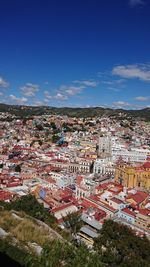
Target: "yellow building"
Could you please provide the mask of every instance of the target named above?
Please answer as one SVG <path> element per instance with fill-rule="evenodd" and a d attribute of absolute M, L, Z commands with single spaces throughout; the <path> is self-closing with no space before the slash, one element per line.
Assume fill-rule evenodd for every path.
<path fill-rule="evenodd" d="M 150 190 L 150 162 L 148 162 L 139 167 L 127 166 L 125 165 L 117 166 L 115 172 L 115 181 L 121 184 L 126 187 L 131 188 L 137 187 L 137 188 L 141 189 Z"/>

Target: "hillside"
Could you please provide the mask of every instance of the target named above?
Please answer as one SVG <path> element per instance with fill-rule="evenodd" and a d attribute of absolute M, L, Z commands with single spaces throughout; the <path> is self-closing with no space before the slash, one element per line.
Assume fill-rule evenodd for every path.
<path fill-rule="evenodd" d="M 114 109 L 98 107 L 86 108 L 76 108 L 64 107 L 58 108 L 54 107 L 38 106 L 20 106 L 14 105 L 0 104 L 0 112 L 8 112 L 14 115 L 24 117 L 36 115 L 50 114 L 54 114 L 67 115 L 73 117 L 88 117 L 101 116 L 120 117 L 130 117 L 143 119 L 147 121 L 150 121 L 150 108 L 147 108 L 139 110 L 132 110 Z"/>

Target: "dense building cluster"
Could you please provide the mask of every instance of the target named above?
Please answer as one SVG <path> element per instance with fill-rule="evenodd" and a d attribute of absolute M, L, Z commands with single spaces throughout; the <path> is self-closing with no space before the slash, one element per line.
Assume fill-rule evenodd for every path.
<path fill-rule="evenodd" d="M 53 115 L 48 115 L 34 116 L 30 118 L 20 119 L 13 118 L 8 120 L 4 119 L 5 115 L 1 113 L 0 132 L 0 200 L 9 201 L 30 194 L 34 194 L 40 203 L 42 203 L 57 220 L 58 225 L 64 229 L 64 218 L 71 213 L 80 213 L 83 224 L 76 236 L 76 240 L 81 240 L 89 246 L 93 246 L 93 238 L 98 237 L 98 230 L 100 230 L 105 220 L 110 218 L 116 221 L 127 225 L 136 231 L 137 235 L 141 235 L 146 234 L 149 239 L 150 235 L 150 200 L 149 196 L 150 184 L 150 125 L 143 121 L 128 119 L 114 119 L 107 117 L 86 118 L 81 118 Z"/>

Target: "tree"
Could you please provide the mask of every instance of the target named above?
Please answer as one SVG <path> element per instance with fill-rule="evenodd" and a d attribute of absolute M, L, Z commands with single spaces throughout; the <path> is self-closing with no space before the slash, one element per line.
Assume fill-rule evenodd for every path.
<path fill-rule="evenodd" d="M 38 142 L 41 147 L 43 143 L 42 140 L 39 140 Z"/>
<path fill-rule="evenodd" d="M 15 172 L 21 172 L 21 166 L 19 165 L 18 164 L 15 168 Z"/>
<path fill-rule="evenodd" d="M 52 142 L 55 143 L 61 138 L 57 135 L 53 135 L 52 138 Z"/>
<path fill-rule="evenodd" d="M 15 260 L 15 261 L 14 265 L 11 261 L 11 266 L 20 266 L 36 267 L 40 267 L 40 265 L 38 265 L 38 257 L 32 255 L 28 252 L 23 249 L 20 243 L 19 246 L 15 245 L 14 246 L 14 241 L 10 238 L 7 237 L 6 239 L 0 239 L 0 256 L 6 255 L 10 257 L 11 259 Z M 2 263 L 6 266 L 6 262 Z M 10 260 L 9 262 L 9 267 L 10 265 Z M 16 262 L 18 262 L 18 265 L 17 264 Z"/>
<path fill-rule="evenodd" d="M 43 205 L 38 203 L 38 202 L 34 196 L 32 195 L 25 195 L 20 198 L 15 200 L 15 201 L 9 203 L 1 202 L 0 201 L 0 205 L 4 206 L 5 209 L 9 210 L 13 209 L 19 211 L 23 211 L 29 215 L 33 217 L 42 221 L 43 221 L 49 225 L 51 225 L 55 224 L 55 220 L 54 216 L 49 213 L 49 211 L 45 210 Z"/>
<path fill-rule="evenodd" d="M 56 123 L 52 121 L 50 124 L 51 128 L 54 130 L 58 129 L 57 128 L 55 124 Z"/>
<path fill-rule="evenodd" d="M 98 251 L 99 255 L 101 255 L 103 263 L 108 263 L 109 267 L 114 267 L 118 266 L 123 267 L 146 267 L 150 266 L 148 265 L 150 261 L 150 253 L 149 255 L 150 247 L 150 241 L 145 237 L 141 238 L 135 235 L 135 233 L 128 227 L 122 224 L 118 223 L 115 222 L 111 220 L 107 220 L 100 231 L 100 233 L 99 237 L 95 239 L 94 243 L 94 247 L 96 251 Z"/>
<path fill-rule="evenodd" d="M 41 124 L 37 124 L 36 127 L 39 131 L 42 131 L 43 130 L 43 126 Z"/>
<path fill-rule="evenodd" d="M 82 223 L 81 218 L 81 214 L 80 214 L 77 212 L 73 213 L 68 213 L 66 217 L 63 218 L 64 223 L 66 228 L 69 228 L 72 234 L 74 234 L 78 232 L 81 227 Z"/>
<path fill-rule="evenodd" d="M 57 266 L 64 267 L 62 266 L 71 267 L 98 267 L 102 267 L 106 266 L 101 262 L 100 256 L 96 253 L 89 253 L 89 252 L 85 245 L 82 245 L 78 247 L 78 248 L 73 245 L 70 242 L 69 244 L 64 242 L 62 246 L 61 242 L 55 240 L 45 245 L 43 249 L 40 262 L 41 266 L 46 267 L 44 266 L 51 267 Z"/>

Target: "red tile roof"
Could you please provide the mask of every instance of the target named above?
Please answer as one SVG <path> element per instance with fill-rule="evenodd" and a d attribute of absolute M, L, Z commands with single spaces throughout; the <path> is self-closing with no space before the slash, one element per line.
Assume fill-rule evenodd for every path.
<path fill-rule="evenodd" d="M 98 196 L 93 195 L 89 197 L 89 200 L 94 201 L 95 201 L 98 206 L 101 207 L 101 206 L 113 212 L 117 211 L 118 210 L 114 208 L 108 204 L 104 202 L 100 201 L 100 198 L 99 200 Z"/>
<path fill-rule="evenodd" d="M 124 208 L 123 210 L 122 208 L 122 212 L 127 214 L 133 217 L 135 217 L 135 213 L 129 209 L 128 208 Z"/>
<path fill-rule="evenodd" d="M 150 210 L 148 209 L 139 209 L 139 213 L 146 216 L 150 216 Z"/>
<path fill-rule="evenodd" d="M 0 199 L 1 201 L 10 200 L 12 199 L 14 194 L 4 190 L 0 190 Z"/>
<path fill-rule="evenodd" d="M 85 208 L 94 207 L 92 208 L 98 207 L 98 205 L 94 203 L 90 203 L 92 202 L 87 200 L 88 199 L 83 199 L 83 200 L 80 205 L 84 207 Z"/>
<path fill-rule="evenodd" d="M 60 211 L 69 207 L 74 206 L 74 204 L 72 203 L 69 203 L 62 205 L 58 207 L 52 209 L 51 212 L 56 213 L 54 212 Z"/>
<path fill-rule="evenodd" d="M 147 169 L 147 168 L 150 169 L 150 162 L 147 162 L 143 164 L 143 167 Z"/>
<path fill-rule="evenodd" d="M 142 191 L 138 191 L 137 193 L 127 196 L 126 200 L 127 199 L 133 199 L 136 203 L 137 205 L 143 202 L 148 196 L 148 194 L 147 193 Z"/>
<path fill-rule="evenodd" d="M 108 185 L 108 183 L 106 183 L 96 186 L 96 189 L 100 190 L 107 189 Z"/>
<path fill-rule="evenodd" d="M 115 197 L 111 198 L 110 200 L 118 204 L 122 204 L 125 203 L 121 200 Z"/>

